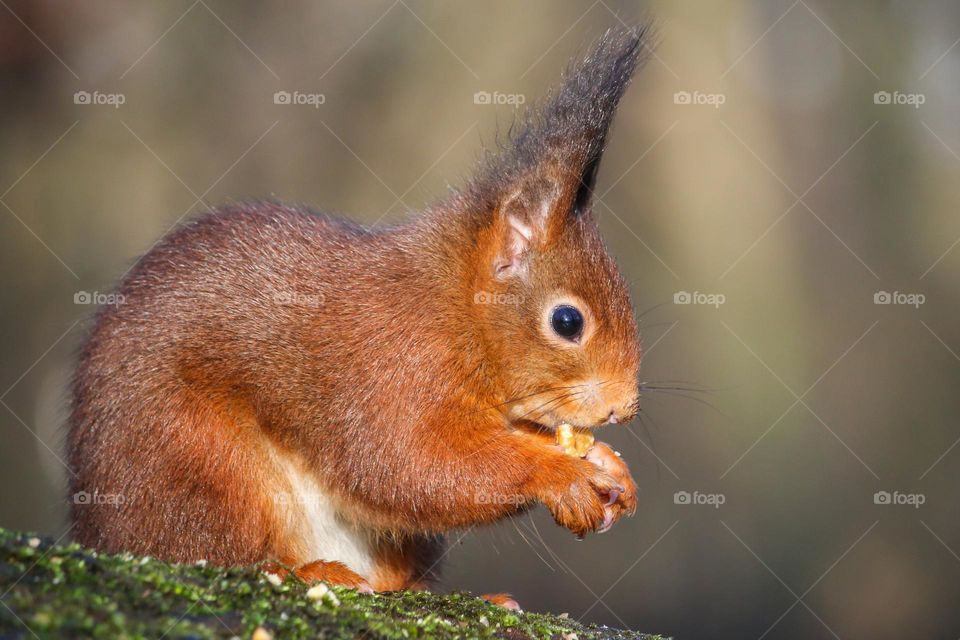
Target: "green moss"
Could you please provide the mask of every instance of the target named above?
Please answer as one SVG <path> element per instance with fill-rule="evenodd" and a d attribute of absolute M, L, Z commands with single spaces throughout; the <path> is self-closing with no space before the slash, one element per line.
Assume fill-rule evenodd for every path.
<path fill-rule="evenodd" d="M 251 638 L 259 626 L 277 638 L 507 638 L 512 639 L 573 637 L 654 640 L 658 637 L 580 624 L 570 619 L 540 614 L 510 612 L 462 592 L 444 596 L 424 592 L 366 595 L 336 587 L 317 601 L 306 596 L 307 586 L 291 578 L 276 586 L 254 567 L 225 569 L 198 565 L 176 565 L 130 555 L 104 555 L 72 545 L 53 544 L 49 539 L 0 530 L 0 637 L 22 637 L 185 638 Z"/>

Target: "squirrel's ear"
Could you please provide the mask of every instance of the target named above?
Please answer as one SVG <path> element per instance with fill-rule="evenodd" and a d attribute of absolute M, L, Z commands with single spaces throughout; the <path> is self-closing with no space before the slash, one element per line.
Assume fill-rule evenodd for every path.
<path fill-rule="evenodd" d="M 502 242 L 497 273 L 508 274 L 522 267 L 523 257 L 540 243 L 549 243 L 559 236 L 565 225 L 589 212 L 597 173 L 612 118 L 648 44 L 648 27 L 609 30 L 581 61 L 568 70 L 559 88 L 550 94 L 540 107 L 530 108 L 511 128 L 509 139 L 496 154 L 491 154 L 482 172 L 471 185 L 477 200 L 494 203 L 497 230 Z"/>
<path fill-rule="evenodd" d="M 533 248 L 546 242 L 551 232 L 551 221 L 557 208 L 557 198 L 559 194 L 556 184 L 540 180 L 530 180 L 505 197 L 497 206 L 494 223 L 494 234 L 497 239 L 497 248 L 494 265 L 495 275 L 500 278 L 521 274 L 525 271 L 526 259 Z"/>

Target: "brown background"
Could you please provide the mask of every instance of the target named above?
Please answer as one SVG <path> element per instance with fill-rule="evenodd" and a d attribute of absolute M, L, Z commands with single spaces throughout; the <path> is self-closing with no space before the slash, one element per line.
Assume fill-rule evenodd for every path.
<path fill-rule="evenodd" d="M 644 422 L 604 430 L 629 461 L 641 488 L 639 513 L 607 534 L 577 542 L 541 512 L 466 536 L 449 554 L 445 588 L 512 591 L 526 607 L 687 638 L 957 637 L 960 633 L 960 523 L 956 516 L 960 460 L 957 389 L 960 376 L 958 307 L 960 158 L 960 9 L 955 2 L 687 1 L 617 2 L 252 2 L 4 2 L 0 9 L 0 461 L 0 526 L 65 533 L 61 431 L 65 384 L 90 306 L 73 303 L 77 292 L 107 292 L 132 261 L 181 218 L 232 199 L 271 195 L 353 215 L 357 220 L 398 222 L 468 174 L 480 144 L 512 119 L 512 106 L 475 105 L 474 92 L 522 93 L 529 102 L 555 80 L 566 60 L 607 27 L 648 12 L 660 20 L 661 46 L 623 103 L 600 178 L 598 211 L 609 246 L 628 274 L 648 347 L 642 376 L 651 381 L 679 380 L 711 389 L 694 400 L 662 394 L 644 397 Z M 321 107 L 275 105 L 272 94 L 281 90 L 325 94 Z M 724 295 L 720 308 L 672 303 L 678 290 Z M 122 106 L 74 104 L 76 91 L 124 94 Z M 923 506 L 874 504 L 877 490 L 923 495 Z M 723 494 L 723 506 L 674 504 L 677 491 Z M 921 306 L 873 304 L 879 291 L 925 295 Z M 877 91 L 923 95 L 924 105 L 874 103 Z M 679 91 L 723 95 L 723 105 L 675 103 Z"/>

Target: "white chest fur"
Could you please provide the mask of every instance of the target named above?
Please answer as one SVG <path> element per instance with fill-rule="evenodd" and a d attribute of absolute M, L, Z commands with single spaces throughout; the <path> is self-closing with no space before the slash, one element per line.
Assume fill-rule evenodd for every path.
<path fill-rule="evenodd" d="M 369 535 L 346 522 L 335 507 L 334 502 L 315 479 L 298 462 L 276 451 L 276 458 L 289 483 L 289 495 L 280 494 L 278 506 L 284 513 L 291 531 L 302 537 L 300 547 L 305 555 L 298 560 L 301 564 L 317 560 L 338 561 L 365 578 L 370 579 L 374 569 L 374 546 Z"/>

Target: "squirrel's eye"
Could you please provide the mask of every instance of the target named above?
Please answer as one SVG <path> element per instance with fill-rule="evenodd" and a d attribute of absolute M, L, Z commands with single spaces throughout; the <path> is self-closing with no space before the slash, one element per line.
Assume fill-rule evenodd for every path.
<path fill-rule="evenodd" d="M 584 322 L 582 314 L 577 308 L 567 305 L 557 307 L 553 310 L 551 318 L 551 325 L 554 331 L 560 336 L 569 340 L 576 340 L 582 332 Z"/>

